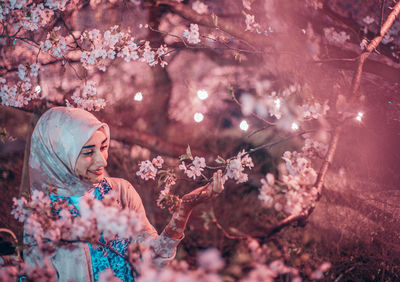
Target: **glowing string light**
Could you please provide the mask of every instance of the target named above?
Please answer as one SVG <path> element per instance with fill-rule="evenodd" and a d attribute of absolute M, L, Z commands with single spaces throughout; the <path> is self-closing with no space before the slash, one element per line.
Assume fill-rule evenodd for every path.
<path fill-rule="evenodd" d="M 134 100 L 137 101 L 142 101 L 143 97 L 142 93 L 141 92 L 137 92 L 134 97 Z"/>
<path fill-rule="evenodd" d="M 275 108 L 279 110 L 281 105 L 281 103 L 280 99 L 276 99 L 274 100 Z"/>
<path fill-rule="evenodd" d="M 241 130 L 246 131 L 249 129 L 249 125 L 246 120 L 242 120 L 239 126 Z"/>
<path fill-rule="evenodd" d="M 356 117 L 355 119 L 360 122 L 361 122 L 364 114 L 361 112 L 359 112 Z"/>
<path fill-rule="evenodd" d="M 199 99 L 204 100 L 208 98 L 208 94 L 206 90 L 202 89 L 197 91 L 197 95 Z"/>
<path fill-rule="evenodd" d="M 298 130 L 299 128 L 298 124 L 294 122 L 293 122 L 291 126 L 291 129 L 294 131 Z"/>
<path fill-rule="evenodd" d="M 201 113 L 195 113 L 194 116 L 194 120 L 198 123 L 202 122 L 204 118 L 204 115 Z"/>
<path fill-rule="evenodd" d="M 41 91 L 41 89 L 40 85 L 37 85 L 35 88 L 35 92 L 38 93 L 42 92 Z"/>

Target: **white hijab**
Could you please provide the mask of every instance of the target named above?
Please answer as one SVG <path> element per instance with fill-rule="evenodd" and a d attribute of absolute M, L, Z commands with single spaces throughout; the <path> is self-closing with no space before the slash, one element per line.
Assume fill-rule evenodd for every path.
<path fill-rule="evenodd" d="M 103 127 L 108 138 L 110 137 L 110 133 L 108 125 L 99 121 L 94 115 L 82 109 L 62 107 L 54 107 L 44 113 L 39 120 L 34 130 L 32 137 L 29 164 L 30 186 L 31 191 L 34 189 L 42 191 L 47 195 L 49 194 L 49 187 L 57 188 L 57 195 L 62 196 L 81 196 L 92 187 L 92 184 L 80 180 L 75 174 L 75 165 L 82 147 L 98 129 Z"/>

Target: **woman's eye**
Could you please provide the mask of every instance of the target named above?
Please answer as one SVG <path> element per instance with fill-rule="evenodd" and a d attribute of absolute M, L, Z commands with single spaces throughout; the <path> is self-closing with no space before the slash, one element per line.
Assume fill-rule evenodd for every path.
<path fill-rule="evenodd" d="M 101 149 L 101 151 L 105 151 L 103 150 L 107 149 L 108 146 L 106 145 L 107 146 L 102 146 Z"/>
<path fill-rule="evenodd" d="M 93 151 L 88 151 L 81 153 L 86 156 L 89 156 L 93 154 Z"/>

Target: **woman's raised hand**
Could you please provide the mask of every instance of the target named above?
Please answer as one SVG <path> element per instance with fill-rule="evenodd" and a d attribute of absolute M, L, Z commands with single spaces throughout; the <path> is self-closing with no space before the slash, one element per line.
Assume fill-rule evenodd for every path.
<path fill-rule="evenodd" d="M 213 174 L 213 180 L 209 183 L 204 186 L 198 188 L 187 194 L 182 197 L 182 206 L 186 209 L 191 209 L 197 205 L 204 202 L 214 198 L 222 192 L 224 188 L 222 181 L 222 172 L 223 171 L 219 170 Z"/>

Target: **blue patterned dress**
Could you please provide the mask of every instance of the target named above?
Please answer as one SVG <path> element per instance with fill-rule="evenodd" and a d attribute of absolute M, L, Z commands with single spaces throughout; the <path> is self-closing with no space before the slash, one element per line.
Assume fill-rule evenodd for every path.
<path fill-rule="evenodd" d="M 112 269 L 114 275 L 123 281 L 129 282 L 134 281 L 134 272 L 126 260 L 109 249 L 109 248 L 98 245 L 93 245 L 88 243 L 91 255 L 92 267 L 95 281 L 99 280 L 99 274 L 106 269 Z M 70 213 L 74 216 L 79 216 L 78 204 L 81 197 L 65 197 L 53 195 L 49 195 L 52 202 L 53 213 L 58 216 L 61 209 L 56 207 L 60 204 L 63 206 L 68 205 Z M 120 238 L 116 234 L 115 239 L 107 242 L 106 242 L 101 235 L 100 242 L 109 246 L 127 259 L 128 247 L 130 240 L 125 238 Z M 112 188 L 105 178 L 104 178 L 94 190 L 94 195 L 96 199 L 101 200 L 112 190 Z"/>

